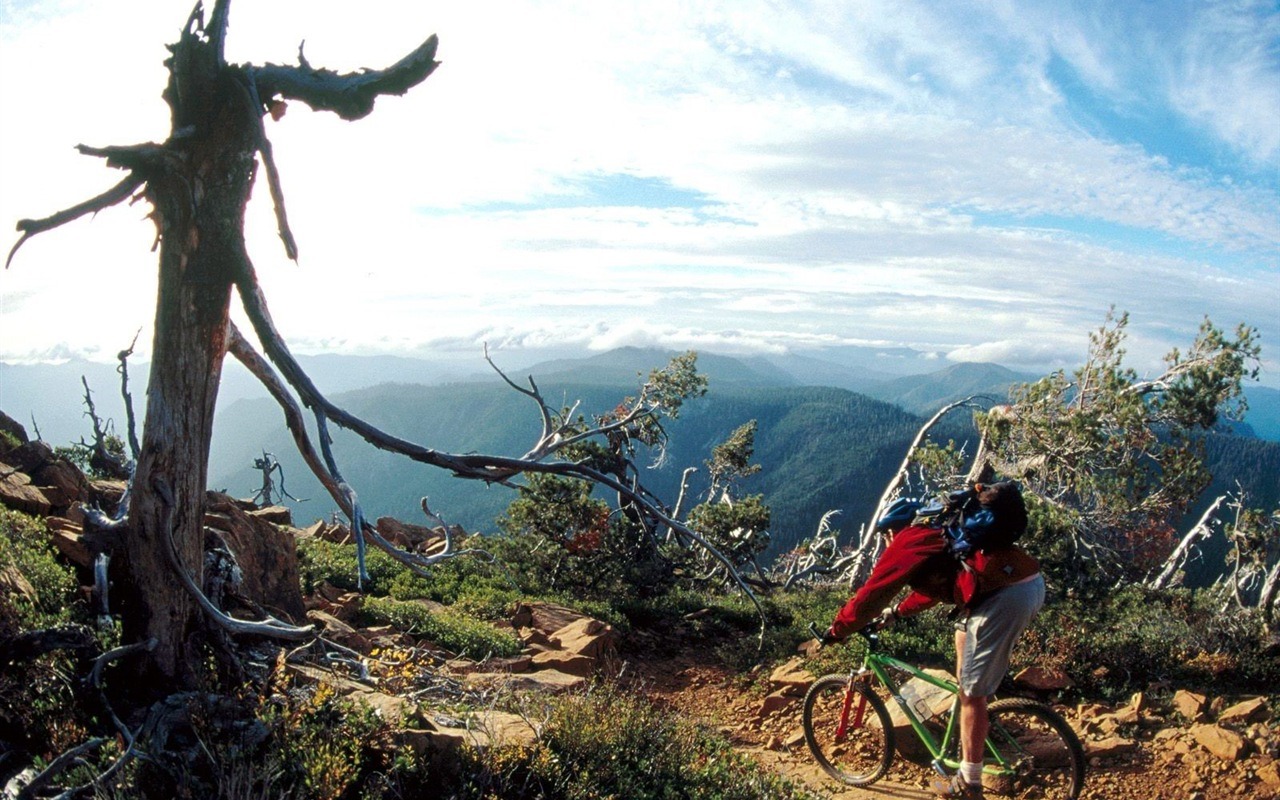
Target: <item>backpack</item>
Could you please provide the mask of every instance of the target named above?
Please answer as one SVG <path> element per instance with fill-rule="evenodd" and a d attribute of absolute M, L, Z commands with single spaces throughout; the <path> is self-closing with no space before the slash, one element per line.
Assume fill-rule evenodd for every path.
<path fill-rule="evenodd" d="M 1019 486 L 1014 481 L 1002 481 L 994 484 L 975 484 L 967 489 L 951 493 L 931 504 L 915 498 L 898 498 L 891 503 L 874 526 L 877 532 L 900 529 L 908 525 L 942 528 L 945 533 L 949 552 L 962 559 L 977 551 L 1007 547 L 1018 540 L 1027 527 L 1027 513 Z"/>
<path fill-rule="evenodd" d="M 1008 547 L 1014 544 L 1026 530 L 1028 519 L 1025 505 L 1019 486 L 1014 481 L 1003 481 L 992 484 L 976 484 L 970 489 L 950 495 L 948 499 L 954 510 L 944 527 L 947 533 L 951 552 L 961 559 L 972 552 Z"/>

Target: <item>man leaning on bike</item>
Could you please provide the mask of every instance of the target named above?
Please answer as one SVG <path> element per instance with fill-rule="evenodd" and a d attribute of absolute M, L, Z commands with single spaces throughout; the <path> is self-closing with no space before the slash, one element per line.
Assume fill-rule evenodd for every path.
<path fill-rule="evenodd" d="M 886 535 L 887 545 L 866 582 L 837 614 L 826 635 L 838 641 L 872 624 L 882 627 L 901 617 L 911 616 L 943 602 L 956 605 L 956 670 L 960 691 L 960 739 L 962 760 L 959 771 L 949 780 L 936 781 L 933 788 L 940 798 L 983 799 L 982 774 L 983 748 L 988 729 L 987 703 L 1005 675 L 1013 646 L 1044 603 L 1045 584 L 1037 561 L 1013 542 L 1027 526 L 1027 511 L 1016 483 L 999 482 L 952 495 L 947 512 L 967 506 L 965 516 L 917 517 L 918 504 L 899 503 L 876 526 Z M 911 590 L 897 606 L 890 605 L 903 588 Z"/>

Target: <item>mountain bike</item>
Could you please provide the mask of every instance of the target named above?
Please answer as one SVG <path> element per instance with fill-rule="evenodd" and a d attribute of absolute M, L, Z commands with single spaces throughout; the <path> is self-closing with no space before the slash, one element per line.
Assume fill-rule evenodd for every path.
<path fill-rule="evenodd" d="M 803 702 L 802 721 L 806 742 L 817 763 L 833 778 L 848 785 L 865 786 L 882 778 L 892 765 L 896 750 L 895 729 L 884 701 L 873 688 L 873 680 L 878 680 L 903 713 L 911 729 L 931 755 L 934 770 L 946 777 L 959 767 L 959 687 L 952 681 L 936 677 L 883 651 L 874 625 L 859 632 L 868 644 L 862 667 L 847 674 L 830 674 L 814 681 Z M 1083 747 L 1068 723 L 1051 707 L 1029 698 L 996 699 L 988 705 L 990 729 L 986 743 L 983 783 L 987 792 L 998 796 L 1070 800 L 1078 797 L 1084 783 L 1085 765 Z M 941 736 L 925 724 L 932 713 L 904 693 L 891 671 L 904 673 L 953 695 L 950 708 L 941 719 Z M 819 641 L 823 637 L 811 626 Z"/>

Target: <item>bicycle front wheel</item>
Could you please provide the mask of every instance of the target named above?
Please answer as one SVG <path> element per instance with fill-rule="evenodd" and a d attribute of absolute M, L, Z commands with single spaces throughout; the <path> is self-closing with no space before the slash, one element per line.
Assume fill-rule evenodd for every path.
<path fill-rule="evenodd" d="M 995 765 L 989 758 L 984 781 L 988 792 L 999 796 L 1031 800 L 1073 800 L 1079 796 L 1084 782 L 1085 765 L 1083 748 L 1076 734 L 1059 714 L 1046 705 L 1027 699 L 1011 698 L 992 702 L 989 707 L 990 728 L 987 745 L 995 751 Z"/>
<path fill-rule="evenodd" d="M 845 784 L 859 786 L 870 784 L 879 779 L 887 772 L 894 754 L 894 731 L 888 712 L 880 698 L 862 683 L 851 683 L 848 675 L 827 675 L 815 681 L 804 698 L 802 721 L 806 742 L 813 756 L 826 773 Z"/>

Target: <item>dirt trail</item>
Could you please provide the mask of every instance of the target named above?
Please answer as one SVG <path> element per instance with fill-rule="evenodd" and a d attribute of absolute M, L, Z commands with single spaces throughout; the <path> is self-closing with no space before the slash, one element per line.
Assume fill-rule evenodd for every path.
<path fill-rule="evenodd" d="M 928 788 L 934 774 L 928 767 L 897 757 L 887 777 L 867 788 L 846 787 L 828 777 L 812 759 L 802 738 L 799 701 L 768 715 L 759 714 L 765 697 L 757 690 L 742 688 L 749 683 L 728 669 L 699 662 L 689 655 L 665 657 L 632 664 L 637 689 L 689 716 L 704 720 L 724 733 L 739 750 L 786 777 L 803 784 L 821 796 L 841 800 L 928 800 L 934 796 Z M 1255 794 L 1259 787 L 1249 787 L 1245 793 L 1211 785 L 1204 792 L 1187 786 L 1185 772 L 1154 757 L 1149 749 L 1134 753 L 1122 763 L 1094 764 L 1089 770 L 1082 799 L 1141 800 L 1152 798 L 1211 800 L 1220 797 L 1280 798 L 1280 794 Z"/>

